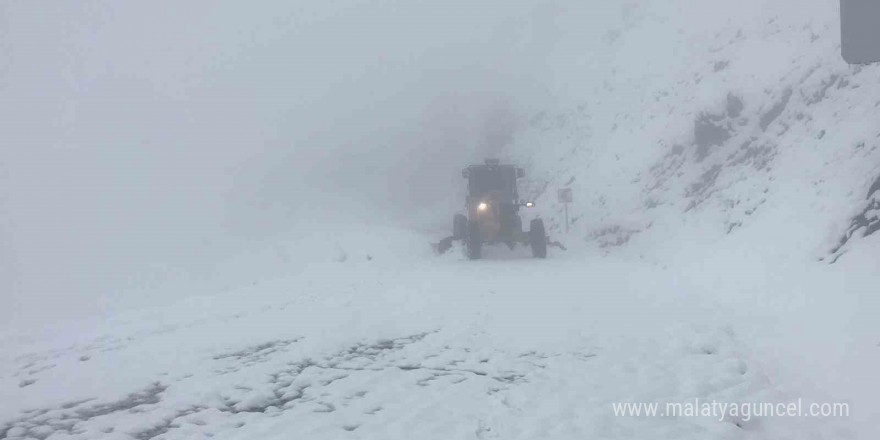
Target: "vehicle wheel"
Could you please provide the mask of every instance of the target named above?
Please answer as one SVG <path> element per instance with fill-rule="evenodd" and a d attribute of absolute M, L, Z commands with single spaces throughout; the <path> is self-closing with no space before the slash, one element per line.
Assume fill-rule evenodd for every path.
<path fill-rule="evenodd" d="M 479 224 L 475 221 L 469 221 L 467 225 L 467 239 L 466 241 L 467 255 L 469 259 L 477 259 L 481 258 L 482 239 L 480 233 Z"/>
<path fill-rule="evenodd" d="M 453 239 L 463 239 L 467 237 L 467 226 L 468 224 L 467 219 L 464 215 L 460 214 L 456 214 L 454 217 L 453 226 Z"/>
<path fill-rule="evenodd" d="M 547 254 L 547 239 L 544 225 L 542 219 L 535 219 L 531 221 L 529 233 L 529 238 L 533 257 L 538 258 L 546 258 Z"/>

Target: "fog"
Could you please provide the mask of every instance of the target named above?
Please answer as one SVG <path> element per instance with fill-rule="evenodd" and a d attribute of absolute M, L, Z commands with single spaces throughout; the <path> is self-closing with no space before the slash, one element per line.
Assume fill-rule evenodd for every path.
<path fill-rule="evenodd" d="M 86 316 L 150 289 L 174 292 L 171 297 L 193 294 L 184 282 L 238 251 L 284 237 L 299 219 L 323 215 L 360 220 L 364 218 L 410 227 L 445 221 L 458 202 L 461 165 L 497 153 L 530 113 L 570 99 L 571 77 L 589 83 L 589 50 L 620 6 L 594 7 L 576 2 L 357 1 L 235 2 L 118 2 L 90 0 L 70 3 L 0 1 L 0 282 L 2 321 L 39 321 Z"/>

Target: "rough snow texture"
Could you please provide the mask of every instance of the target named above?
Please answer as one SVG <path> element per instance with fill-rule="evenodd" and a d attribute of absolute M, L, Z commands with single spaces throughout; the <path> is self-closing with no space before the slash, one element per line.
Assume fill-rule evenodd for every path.
<path fill-rule="evenodd" d="M 843 249 L 852 237 L 866 237 L 880 230 L 880 175 L 870 187 L 862 212 L 853 218 L 849 227 L 840 239 L 839 245 L 832 250 L 834 257 L 831 261 L 834 262 L 845 252 Z"/>
<path fill-rule="evenodd" d="M 665 2 L 626 2 L 620 25 L 606 31 L 601 52 L 590 53 L 585 65 L 590 74 L 569 110 L 537 112 L 509 145 L 508 155 L 530 171 L 522 196 L 535 199 L 552 235 L 570 248 L 543 261 L 529 260 L 527 250 L 487 249 L 485 261 L 468 262 L 458 245 L 439 258 L 427 246 L 449 231 L 417 232 L 316 221 L 311 235 L 280 242 L 266 252 L 234 259 L 220 269 L 248 273 L 252 265 L 278 267 L 278 276 L 232 286 L 215 296 L 188 298 L 177 305 L 38 330 L 9 329 L 0 334 L 0 439 L 360 438 L 469 439 L 814 439 L 878 438 L 880 341 L 876 313 L 880 306 L 876 231 L 878 202 L 880 67 L 851 68 L 840 60 L 836 34 L 836 1 Z M 688 401 L 695 398 L 733 402 L 845 401 L 851 403 L 853 417 L 820 419 L 758 418 L 750 420 L 614 417 L 610 403 Z M 571 234 L 562 234 L 562 207 L 553 200 L 560 187 L 574 188 Z"/>
<path fill-rule="evenodd" d="M 796 220 L 797 239 L 780 230 L 782 248 L 795 241 L 803 258 L 823 259 L 839 251 L 838 236 L 854 232 L 847 225 L 865 225 L 865 209 L 863 196 L 880 171 L 880 128 L 876 114 L 880 105 L 880 66 L 849 67 L 839 53 L 837 1 L 806 2 L 705 3 L 717 12 L 704 15 L 704 8 L 664 1 L 630 7 L 628 15 L 635 18 L 623 29 L 615 30 L 608 55 L 597 60 L 594 69 L 607 73 L 601 87 L 585 86 L 580 103 L 567 111 L 537 113 L 511 146 L 510 156 L 531 168 L 531 190 L 555 232 L 560 230 L 561 206 L 555 201 L 556 188 L 573 187 L 577 203 L 573 205 L 573 236 L 595 242 L 600 247 L 631 242 L 651 225 L 665 237 L 669 229 L 712 241 L 727 233 L 745 240 L 775 213 Z M 606 238 L 611 230 L 629 231 L 610 241 Z M 810 237 L 799 236 L 805 230 L 813 231 Z"/>
<path fill-rule="evenodd" d="M 693 400 L 790 402 L 797 398 L 820 399 L 830 396 L 793 387 L 768 353 L 756 345 L 755 329 L 770 312 L 756 311 L 749 322 L 735 316 L 740 312 L 721 301 L 703 302 L 707 292 L 686 282 L 672 282 L 668 271 L 650 265 L 579 255 L 536 263 L 523 253 L 491 249 L 485 262 L 469 262 L 458 245 L 443 257 L 434 257 L 426 245 L 424 252 L 340 263 L 329 257 L 299 276 L 211 297 L 188 299 L 174 308 L 128 313 L 113 320 L 60 326 L 43 334 L 6 332 L 3 337 L 0 438 L 85 439 L 285 438 L 475 438 L 480 439 L 681 438 L 848 438 L 855 434 L 846 419 L 744 419 L 614 417 L 610 403 L 621 401 L 677 402 Z M 377 243 L 345 240 L 352 253 L 377 247 Z M 791 304 L 785 301 L 772 309 L 774 314 Z M 401 240 L 391 234 L 382 241 Z"/>

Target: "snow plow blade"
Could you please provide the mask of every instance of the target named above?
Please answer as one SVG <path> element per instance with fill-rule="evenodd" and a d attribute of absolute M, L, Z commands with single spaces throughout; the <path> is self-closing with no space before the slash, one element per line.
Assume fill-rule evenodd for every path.
<path fill-rule="evenodd" d="M 432 243 L 431 245 L 435 253 L 442 255 L 452 248 L 452 244 L 455 239 L 454 237 L 448 237 L 443 239 L 438 243 Z"/>

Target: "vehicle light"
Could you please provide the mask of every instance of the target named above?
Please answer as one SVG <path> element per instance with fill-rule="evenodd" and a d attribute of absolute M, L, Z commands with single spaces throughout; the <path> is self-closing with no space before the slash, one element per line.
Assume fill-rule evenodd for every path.
<path fill-rule="evenodd" d="M 526 202 L 525 206 L 530 208 L 535 206 L 536 205 L 532 202 Z"/>
<path fill-rule="evenodd" d="M 484 202 L 481 202 L 477 207 L 478 210 L 483 211 L 487 210 L 488 208 L 488 204 Z"/>

